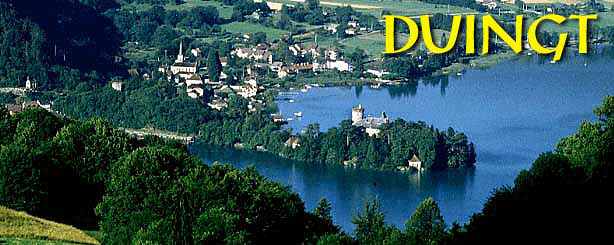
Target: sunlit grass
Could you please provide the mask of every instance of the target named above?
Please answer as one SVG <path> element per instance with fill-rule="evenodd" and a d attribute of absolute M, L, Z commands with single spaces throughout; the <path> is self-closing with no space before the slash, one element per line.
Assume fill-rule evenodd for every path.
<path fill-rule="evenodd" d="M 6 242 L 10 244 L 20 243 L 21 244 L 47 244 L 70 243 L 93 244 L 101 244 L 96 240 L 89 236 L 84 232 L 70 226 L 53 222 L 32 216 L 25 213 L 16 211 L 0 206 L 0 243 Z"/>
<path fill-rule="evenodd" d="M 238 33 L 243 34 L 260 32 L 264 32 L 266 35 L 268 40 L 273 40 L 281 38 L 284 35 L 288 34 L 290 32 L 283 30 L 264 26 L 259 24 L 247 22 L 233 22 L 227 24 L 221 25 L 222 29 L 232 33 Z"/>

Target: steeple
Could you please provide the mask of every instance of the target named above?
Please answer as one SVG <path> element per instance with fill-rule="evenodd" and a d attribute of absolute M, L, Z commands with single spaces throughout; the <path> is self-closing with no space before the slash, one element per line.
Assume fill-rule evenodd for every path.
<path fill-rule="evenodd" d="M 183 49 L 183 43 L 182 40 L 180 43 L 180 47 L 179 52 L 177 56 L 176 62 L 179 63 L 180 63 L 184 62 Z"/>

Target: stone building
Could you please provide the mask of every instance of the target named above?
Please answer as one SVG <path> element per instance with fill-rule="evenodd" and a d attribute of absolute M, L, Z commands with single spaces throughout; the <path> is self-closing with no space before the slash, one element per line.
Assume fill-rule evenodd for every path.
<path fill-rule="evenodd" d="M 365 128 L 366 133 L 370 136 L 379 136 L 381 130 L 381 126 L 389 123 L 389 120 L 385 112 L 382 112 L 382 116 L 378 117 L 369 116 L 365 117 L 364 114 L 364 108 L 360 104 L 352 109 L 352 125 Z"/>

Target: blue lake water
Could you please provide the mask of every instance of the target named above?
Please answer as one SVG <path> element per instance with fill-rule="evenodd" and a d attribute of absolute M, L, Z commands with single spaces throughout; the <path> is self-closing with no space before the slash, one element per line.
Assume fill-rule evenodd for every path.
<path fill-rule="evenodd" d="M 285 160 L 265 153 L 252 153 L 206 146 L 194 146 L 193 151 L 207 163 L 218 161 L 232 164 L 242 168 L 252 164 L 265 176 L 275 181 L 288 185 L 300 195 L 308 209 L 313 209 L 322 196 L 332 202 L 334 221 L 347 231 L 353 231 L 352 216 L 362 209 L 364 201 L 370 198 L 379 198 L 388 222 L 402 227 L 422 199 L 431 196 L 438 202 L 447 223 L 468 221 L 471 214 L 478 212 L 494 188 L 513 184 L 514 177 L 522 170 L 528 168 L 533 160 L 542 152 L 552 150 L 558 139 L 575 131 L 582 120 L 593 120 L 592 111 L 601 101 L 604 96 L 614 94 L 614 59 L 606 55 L 568 57 L 555 64 L 551 64 L 546 60 L 526 56 L 512 61 L 505 62 L 485 70 L 468 70 L 464 75 L 429 79 L 398 86 L 375 89 L 367 86 L 313 88 L 307 92 L 292 96 L 294 103 L 284 100 L 278 101 L 280 110 L 287 117 L 292 117 L 293 112 L 303 111 L 303 117 L 294 119 L 287 125 L 297 132 L 310 123 L 319 123 L 322 131 L 335 126 L 342 120 L 350 118 L 352 107 L 360 103 L 365 107 L 365 114 L 379 115 L 383 110 L 391 117 L 414 121 L 424 121 L 441 129 L 452 127 L 467 134 L 471 141 L 476 144 L 478 157 L 476 168 L 471 170 L 454 170 L 407 176 L 401 173 L 350 169 L 339 167 L 306 166 L 302 163 Z"/>

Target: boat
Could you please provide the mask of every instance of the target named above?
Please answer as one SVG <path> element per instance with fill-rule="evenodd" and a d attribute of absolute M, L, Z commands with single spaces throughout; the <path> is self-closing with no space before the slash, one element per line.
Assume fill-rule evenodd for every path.
<path fill-rule="evenodd" d="M 381 83 L 378 83 L 370 85 L 371 88 L 376 89 L 380 88 L 381 87 Z"/>
<path fill-rule="evenodd" d="M 296 102 L 292 99 L 289 99 L 288 101 L 289 103 L 293 103 Z"/>
<path fill-rule="evenodd" d="M 286 121 L 293 121 L 293 118 L 287 118 Z"/>
<path fill-rule="evenodd" d="M 303 113 L 302 115 L 302 112 L 294 112 L 294 116 L 298 117 L 302 117 Z"/>
<path fill-rule="evenodd" d="M 555 60 L 551 60 L 550 63 L 551 64 L 555 64 L 557 62 Z"/>
<path fill-rule="evenodd" d="M 300 90 L 300 91 L 304 93 L 308 92 L 308 89 L 304 88 Z"/>

